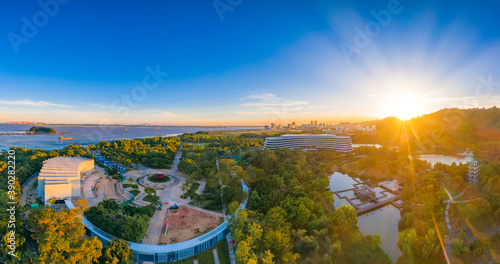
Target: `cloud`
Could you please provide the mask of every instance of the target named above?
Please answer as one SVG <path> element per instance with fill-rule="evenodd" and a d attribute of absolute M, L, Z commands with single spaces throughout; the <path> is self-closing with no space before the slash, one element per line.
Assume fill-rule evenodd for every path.
<path fill-rule="evenodd" d="M 190 117 L 174 114 L 170 112 L 164 111 L 157 111 L 158 113 L 154 115 L 160 117 L 168 117 L 179 118 L 186 119 Z"/>
<path fill-rule="evenodd" d="M 269 93 L 264 93 L 260 94 L 255 94 L 246 96 L 240 100 L 248 101 L 240 105 L 246 108 L 252 108 L 248 110 L 236 111 L 235 113 L 240 115 L 247 116 L 284 116 L 292 114 L 297 114 L 297 111 L 303 110 L 305 106 L 309 104 L 309 102 L 305 101 L 287 99 L 281 98 L 273 94 Z"/>
<path fill-rule="evenodd" d="M 306 108 L 313 109 L 325 109 L 330 108 L 334 108 L 337 106 L 333 106 L 333 105 L 331 106 L 309 106 Z"/>
<path fill-rule="evenodd" d="M 111 105 L 106 105 L 94 103 L 89 103 L 90 106 L 97 108 L 104 108 L 102 109 L 107 108 L 111 108 Z"/>
<path fill-rule="evenodd" d="M 306 105 L 310 103 L 306 101 L 290 100 L 289 100 L 277 97 L 276 95 L 268 93 L 263 93 L 265 94 L 258 94 L 246 96 L 246 97 L 242 99 L 251 100 L 253 100 L 253 102 L 242 104 L 244 106 L 260 106 L 281 107 L 289 107 L 291 106 Z"/>
<path fill-rule="evenodd" d="M 40 107 L 74 107 L 74 106 L 59 104 L 52 103 L 44 101 L 35 101 L 27 99 L 15 101 L 0 100 L 0 105 L 16 105 L 21 106 Z"/>

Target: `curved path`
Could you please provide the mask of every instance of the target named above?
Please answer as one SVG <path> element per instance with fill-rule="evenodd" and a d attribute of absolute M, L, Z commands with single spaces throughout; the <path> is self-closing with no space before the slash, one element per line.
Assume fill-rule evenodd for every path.
<path fill-rule="evenodd" d="M 451 204 L 456 203 L 464 203 L 473 201 L 478 200 L 482 199 L 481 198 L 477 198 L 463 201 L 454 201 L 454 199 L 452 198 L 457 198 L 464 194 L 467 188 L 472 187 L 470 186 L 466 187 L 459 195 L 453 197 L 448 190 L 443 186 L 443 188 L 449 197 L 449 199 L 450 200 L 446 201 L 447 205 L 445 209 L 445 218 L 447 226 L 451 235 L 452 231 L 453 232 L 450 222 L 449 217 L 449 209 Z"/>
<path fill-rule="evenodd" d="M 23 185 L 21 188 L 20 200 L 20 204 L 22 205 L 26 205 L 27 203 L 29 192 L 33 184 L 38 180 L 38 176 L 39 172 L 37 172 L 31 176 L 30 177 Z"/>

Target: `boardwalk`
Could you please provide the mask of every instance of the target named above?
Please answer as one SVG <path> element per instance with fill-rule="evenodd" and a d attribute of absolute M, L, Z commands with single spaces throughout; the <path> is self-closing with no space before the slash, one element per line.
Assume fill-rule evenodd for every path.
<path fill-rule="evenodd" d="M 355 188 L 348 189 L 332 192 L 335 194 L 341 199 L 347 200 L 351 206 L 355 208 L 358 215 L 362 214 L 383 206 L 389 203 L 393 203 L 397 207 L 401 207 L 393 202 L 399 199 L 400 195 L 400 191 L 392 191 L 382 186 L 377 186 L 385 191 L 379 192 L 383 195 L 374 199 L 376 202 L 372 201 L 372 200 L 359 203 L 356 204 L 353 199 L 341 194 L 341 193 L 353 191 L 357 190 L 359 185 L 369 185 L 372 187 L 376 187 L 370 183 L 363 183 L 355 179 L 359 183 L 354 184 Z M 363 206 L 372 203 L 374 204 L 367 206 Z M 356 195 L 354 199 L 359 199 Z M 390 194 L 392 197 L 387 198 Z"/>

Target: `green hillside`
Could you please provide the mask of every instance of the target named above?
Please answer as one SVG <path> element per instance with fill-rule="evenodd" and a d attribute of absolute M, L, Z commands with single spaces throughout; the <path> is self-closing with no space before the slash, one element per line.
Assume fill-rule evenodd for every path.
<path fill-rule="evenodd" d="M 55 134 L 58 132 L 52 128 L 46 127 L 41 127 L 33 126 L 35 127 L 31 127 L 29 131 L 31 131 L 35 133 L 44 133 Z"/>
<path fill-rule="evenodd" d="M 373 135 L 378 143 L 388 146 L 397 146 L 408 149 L 412 152 L 435 153 L 444 153 L 455 154 L 463 151 L 467 148 L 472 150 L 481 157 L 492 160 L 497 160 L 500 156 L 500 109 L 495 107 L 487 109 L 445 109 L 406 121 L 402 121 L 395 117 L 389 117 L 382 120 L 377 123 L 377 131 Z"/>

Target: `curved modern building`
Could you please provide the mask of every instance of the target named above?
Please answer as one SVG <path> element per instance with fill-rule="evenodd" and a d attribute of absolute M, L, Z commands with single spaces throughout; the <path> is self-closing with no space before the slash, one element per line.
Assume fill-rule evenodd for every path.
<path fill-rule="evenodd" d="M 200 236 L 187 241 L 171 244 L 162 245 L 142 244 L 126 241 L 133 253 L 133 258 L 135 262 L 151 262 L 155 263 L 172 262 L 191 257 L 212 247 L 227 236 L 230 232 L 227 220 L 214 229 Z M 86 234 L 92 237 L 96 237 L 101 241 L 104 246 L 111 241 L 115 237 L 98 228 L 85 218 L 82 216 L 83 223 L 86 228 Z M 237 210 L 245 209 L 248 202 L 248 198 L 249 190 L 246 184 L 242 181 L 241 185 L 242 189 L 247 193 L 247 198 L 244 202 L 240 203 L 240 209 Z M 65 200 L 66 206 L 70 209 L 74 209 L 75 207 L 71 201 L 72 200 Z"/>
<path fill-rule="evenodd" d="M 82 178 L 91 173 L 94 168 L 94 160 L 80 157 L 55 157 L 57 158 L 52 158 L 45 161 L 38 177 L 38 195 L 46 205 L 48 200 L 55 197 L 59 199 L 69 199 L 79 197 L 81 196 L 81 192 L 80 183 Z"/>
<path fill-rule="evenodd" d="M 291 149 L 302 148 L 322 148 L 335 150 L 341 152 L 348 152 L 352 151 L 352 144 L 350 136 L 340 136 L 328 134 L 289 134 L 287 135 L 283 135 L 279 137 L 270 137 L 266 138 L 264 145 L 264 149 L 287 148 Z"/>

